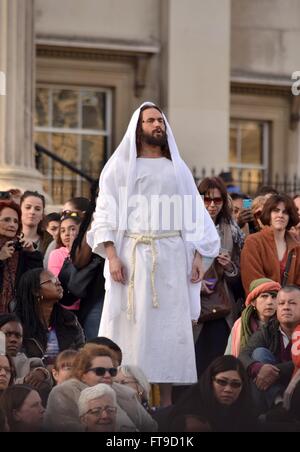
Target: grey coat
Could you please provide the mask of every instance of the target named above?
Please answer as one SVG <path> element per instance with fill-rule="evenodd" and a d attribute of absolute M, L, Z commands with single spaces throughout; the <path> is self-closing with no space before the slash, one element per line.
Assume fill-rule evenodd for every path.
<path fill-rule="evenodd" d="M 47 431 L 64 432 L 84 432 L 84 427 L 80 422 L 77 402 L 79 398 L 81 391 L 88 386 L 82 382 L 73 378 L 53 388 L 49 396 L 47 407 L 44 420 L 44 426 Z M 116 431 L 122 432 L 153 431 L 157 431 L 157 424 L 141 405 L 137 399 L 134 390 L 119 384 L 113 383 L 112 388 L 115 390 L 117 398 L 117 414 Z"/>

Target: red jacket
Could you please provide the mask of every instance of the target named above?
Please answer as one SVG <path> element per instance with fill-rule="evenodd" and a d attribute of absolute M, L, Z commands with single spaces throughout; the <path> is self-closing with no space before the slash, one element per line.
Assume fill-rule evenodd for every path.
<path fill-rule="evenodd" d="M 300 369 L 300 325 L 298 325 L 294 331 L 292 337 L 292 349 L 291 351 L 292 355 L 292 359 L 294 363 L 296 369 L 294 370 Z"/>

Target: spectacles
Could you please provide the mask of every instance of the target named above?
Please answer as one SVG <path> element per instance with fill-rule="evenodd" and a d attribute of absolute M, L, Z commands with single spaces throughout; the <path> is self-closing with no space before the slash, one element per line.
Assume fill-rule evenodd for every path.
<path fill-rule="evenodd" d="M 240 381 L 231 381 L 223 379 L 215 378 L 214 379 L 215 383 L 219 385 L 220 386 L 224 387 L 229 386 L 234 389 L 237 389 L 241 388 L 243 383 Z"/>
<path fill-rule="evenodd" d="M 141 121 L 144 123 L 150 124 L 148 125 L 153 125 L 155 122 L 156 120 L 160 125 L 164 125 L 165 123 L 164 124 L 164 119 L 162 118 L 149 118 L 146 120 Z"/>
<path fill-rule="evenodd" d="M 86 412 L 88 413 L 85 414 L 89 414 L 96 417 L 99 417 L 103 415 L 104 411 L 109 415 L 112 415 L 116 413 L 117 409 L 116 407 L 108 406 L 102 408 L 101 407 L 92 409 Z"/>
<path fill-rule="evenodd" d="M 48 279 L 48 280 L 41 282 L 40 285 L 41 286 L 44 284 L 51 282 L 51 283 L 56 284 L 60 281 L 59 280 L 58 278 L 53 276 L 53 277 Z"/>
<path fill-rule="evenodd" d="M 109 373 L 111 377 L 115 377 L 116 376 L 118 371 L 117 368 L 108 368 L 100 367 L 96 367 L 88 370 L 87 372 L 93 372 L 98 376 L 104 376 L 107 371 Z"/>
<path fill-rule="evenodd" d="M 210 205 L 213 201 L 215 205 L 218 205 L 222 204 L 223 201 L 222 197 L 218 197 L 212 198 L 208 196 L 204 196 L 204 203 L 208 205 Z"/>
<path fill-rule="evenodd" d="M 11 368 L 2 366 L 0 366 L 0 373 L 3 369 L 6 374 L 11 374 Z"/>

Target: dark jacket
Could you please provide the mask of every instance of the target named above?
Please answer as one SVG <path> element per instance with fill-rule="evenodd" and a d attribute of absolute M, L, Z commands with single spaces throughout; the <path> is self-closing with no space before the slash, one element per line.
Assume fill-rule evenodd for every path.
<path fill-rule="evenodd" d="M 225 405 L 220 403 L 215 395 L 213 385 L 214 369 L 218 367 L 220 371 L 237 370 L 227 364 L 232 362 L 237 363 L 237 359 L 231 356 L 223 356 L 218 358 L 208 366 L 201 376 L 198 382 L 187 389 L 173 406 L 168 408 L 165 415 L 165 419 L 154 416 L 159 423 L 159 431 L 166 432 L 179 432 L 186 431 L 186 416 L 192 416 L 198 418 L 202 423 L 208 425 L 211 432 L 243 432 L 256 431 L 258 428 L 255 417 L 255 412 L 250 385 L 249 379 L 241 363 L 239 363 L 242 370 L 238 372 L 243 382 L 241 391 L 236 401 L 231 405 Z M 223 362 L 222 366 L 219 362 Z"/>
<path fill-rule="evenodd" d="M 80 307 L 78 315 L 81 322 L 83 324 L 89 312 L 93 307 L 99 300 L 104 300 L 105 290 L 105 279 L 103 273 L 105 260 L 101 257 L 92 253 L 92 260 L 97 261 L 99 264 L 96 270 L 94 279 L 90 283 L 87 288 L 87 293 L 85 297 L 81 299 Z"/>
<path fill-rule="evenodd" d="M 51 321 L 51 326 L 55 328 L 60 351 L 68 349 L 74 349 L 76 350 L 84 346 L 85 340 L 83 331 L 75 315 L 58 304 L 55 304 L 53 310 Z M 38 357 L 43 358 L 45 354 L 46 350 L 44 345 L 34 337 L 25 337 L 23 340 L 24 351 L 28 357 Z"/>
<path fill-rule="evenodd" d="M 255 349 L 262 347 L 268 349 L 276 356 L 280 355 L 281 343 L 281 333 L 279 329 L 279 322 L 276 320 L 271 320 L 268 324 L 264 325 L 250 337 L 248 344 L 244 347 L 239 356 L 239 358 L 242 362 L 244 366 L 247 370 L 255 362 L 252 358 L 252 355 Z M 292 360 L 291 361 L 275 364 L 280 370 L 280 380 L 279 380 L 282 384 L 287 385 L 291 378 L 293 372 L 294 366 Z"/>

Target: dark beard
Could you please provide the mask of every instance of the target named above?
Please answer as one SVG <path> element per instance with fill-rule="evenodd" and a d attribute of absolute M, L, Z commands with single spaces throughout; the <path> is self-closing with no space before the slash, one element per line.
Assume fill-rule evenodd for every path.
<path fill-rule="evenodd" d="M 162 134 L 159 136 L 155 136 L 151 134 L 148 134 L 144 132 L 142 132 L 142 142 L 147 145 L 154 146 L 158 146 L 161 148 L 163 148 L 167 146 L 167 137 L 166 132 L 162 131 Z"/>

